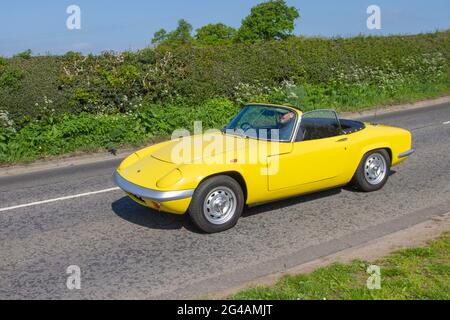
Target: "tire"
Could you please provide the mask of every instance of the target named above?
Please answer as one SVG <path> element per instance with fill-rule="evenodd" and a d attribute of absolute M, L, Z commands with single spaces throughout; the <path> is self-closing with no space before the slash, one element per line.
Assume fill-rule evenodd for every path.
<path fill-rule="evenodd" d="M 243 190 L 237 181 L 228 176 L 217 176 L 209 179 L 200 184 L 194 194 L 189 211 L 190 218 L 196 227 L 205 232 L 211 234 L 225 231 L 234 227 L 242 214 L 245 202 Z"/>
<path fill-rule="evenodd" d="M 364 156 L 351 183 L 355 188 L 361 191 L 366 192 L 373 192 L 382 189 L 387 182 L 389 178 L 390 171 L 391 165 L 391 159 L 389 153 L 383 149 L 375 150 L 368 153 Z"/>

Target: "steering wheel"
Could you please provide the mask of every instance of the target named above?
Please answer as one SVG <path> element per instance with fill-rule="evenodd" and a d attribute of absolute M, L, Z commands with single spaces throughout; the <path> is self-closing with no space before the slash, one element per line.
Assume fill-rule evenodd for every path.
<path fill-rule="evenodd" d="M 244 124 L 243 122 L 240 126 L 240 129 L 244 130 L 242 131 L 247 131 L 253 128 L 253 127 L 250 123 L 246 122 Z"/>

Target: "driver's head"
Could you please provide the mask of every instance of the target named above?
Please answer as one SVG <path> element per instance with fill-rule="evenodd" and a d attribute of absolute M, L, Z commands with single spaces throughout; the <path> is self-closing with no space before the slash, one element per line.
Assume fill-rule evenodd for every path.
<path fill-rule="evenodd" d="M 295 116 L 294 112 L 289 112 L 282 115 L 280 115 L 279 122 L 282 124 L 286 124 L 290 122 L 291 121 L 295 118 Z"/>

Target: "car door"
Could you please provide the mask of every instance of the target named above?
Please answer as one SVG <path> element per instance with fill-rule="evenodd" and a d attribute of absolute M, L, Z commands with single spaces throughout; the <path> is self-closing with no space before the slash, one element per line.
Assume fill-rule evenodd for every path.
<path fill-rule="evenodd" d="M 343 134 L 336 113 L 330 110 L 318 110 L 303 114 L 296 139 L 293 143 L 291 152 L 278 155 L 269 158 L 269 166 L 278 168 L 277 174 L 268 175 L 269 191 L 274 191 L 282 189 L 304 186 L 321 181 L 332 180 L 342 175 L 346 159 L 348 143 L 349 143 L 347 136 Z"/>

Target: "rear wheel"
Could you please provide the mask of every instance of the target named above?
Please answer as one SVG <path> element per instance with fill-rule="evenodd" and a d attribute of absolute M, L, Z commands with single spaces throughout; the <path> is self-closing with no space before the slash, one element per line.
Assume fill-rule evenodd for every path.
<path fill-rule="evenodd" d="M 227 176 L 217 176 L 207 180 L 200 185 L 195 192 L 192 201 L 189 211 L 190 218 L 198 228 L 207 233 L 215 233 L 227 230 L 235 226 L 242 213 L 244 206 L 244 195 L 241 187 L 237 181 Z"/>
<path fill-rule="evenodd" d="M 389 176 L 391 161 L 389 154 L 386 150 L 382 149 L 369 152 L 364 156 L 352 181 L 352 185 L 359 190 L 366 192 L 371 192 L 379 190 L 384 187 L 384 186 L 388 180 Z"/>

